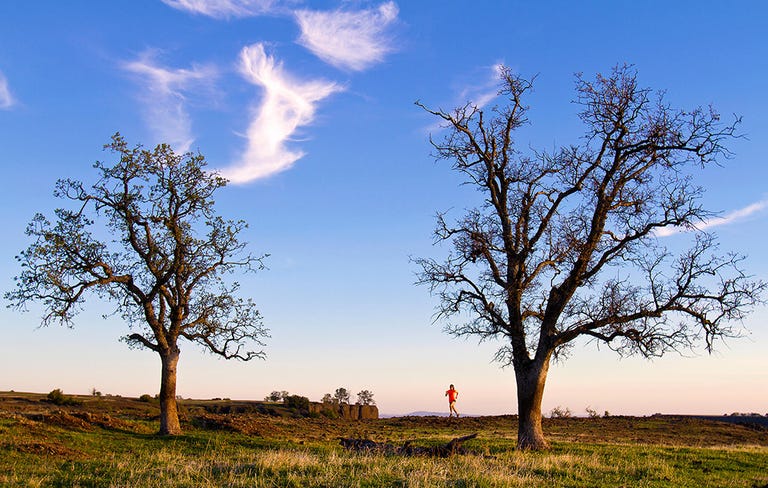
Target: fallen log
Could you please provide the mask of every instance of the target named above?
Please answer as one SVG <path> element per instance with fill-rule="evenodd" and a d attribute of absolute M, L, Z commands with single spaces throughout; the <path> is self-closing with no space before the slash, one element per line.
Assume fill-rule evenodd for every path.
<path fill-rule="evenodd" d="M 340 438 L 340 443 L 345 449 L 356 452 L 389 455 L 416 456 L 439 457 L 446 457 L 458 454 L 466 454 L 467 452 L 461 445 L 466 441 L 476 438 L 478 434 L 476 433 L 467 436 L 455 438 L 443 445 L 430 447 L 416 446 L 412 445 L 413 441 L 408 440 L 401 447 L 391 443 L 382 443 L 366 439 Z"/>

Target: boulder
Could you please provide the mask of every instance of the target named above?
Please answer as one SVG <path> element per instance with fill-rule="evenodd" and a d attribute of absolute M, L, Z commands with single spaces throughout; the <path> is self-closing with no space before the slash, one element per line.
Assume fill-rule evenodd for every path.
<path fill-rule="evenodd" d="M 374 405 L 361 405 L 359 411 L 359 419 L 378 419 L 378 408 Z"/>

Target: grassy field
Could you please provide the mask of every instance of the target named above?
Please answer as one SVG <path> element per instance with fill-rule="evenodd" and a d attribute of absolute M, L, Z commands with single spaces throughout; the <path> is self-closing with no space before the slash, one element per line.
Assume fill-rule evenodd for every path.
<path fill-rule="evenodd" d="M 182 401 L 184 435 L 171 438 L 156 437 L 158 406 L 135 399 L 80 397 L 81 405 L 59 406 L 46 402 L 44 395 L 0 393 L 0 486 L 123 487 L 146 486 L 231 487 L 336 486 L 459 487 L 550 487 L 554 486 L 659 487 L 768 487 L 768 430 L 697 419 L 659 416 L 637 418 L 631 417 L 546 419 L 544 429 L 554 447 L 550 451 L 537 453 L 515 451 L 516 419 L 511 416 L 452 419 L 433 417 L 418 418 L 410 417 L 360 421 L 319 418 L 294 418 L 289 411 L 276 407 L 267 413 L 213 414 L 211 406 L 228 402 Z M 436 445 L 475 432 L 479 437 L 464 444 L 469 453 L 446 458 L 409 457 L 360 454 L 343 450 L 338 437 L 358 437 L 399 444 L 409 439 L 423 446 Z"/>

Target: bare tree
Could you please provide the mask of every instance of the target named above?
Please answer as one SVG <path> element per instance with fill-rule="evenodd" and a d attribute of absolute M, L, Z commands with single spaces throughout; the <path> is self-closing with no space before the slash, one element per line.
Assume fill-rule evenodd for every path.
<path fill-rule="evenodd" d="M 57 181 L 55 196 L 71 203 L 73 208 L 55 210 L 55 224 L 41 214 L 35 215 L 26 232 L 34 242 L 16 258 L 23 268 L 16 280 L 16 288 L 5 295 L 15 307 L 23 308 L 29 301 L 39 301 L 44 307 L 43 326 L 55 322 L 71 326 L 73 318 L 91 294 L 115 303 L 115 313 L 128 322 L 133 332 L 124 338 L 130 345 L 147 348 L 159 354 L 162 366 L 160 392 L 160 432 L 165 435 L 181 433 L 176 404 L 176 380 L 180 338 L 199 344 L 209 351 L 228 359 L 247 360 L 264 357 L 263 352 L 250 350 L 251 345 L 262 346 L 261 338 L 267 335 L 253 301 L 235 297 L 239 284 L 223 281 L 223 274 L 237 270 L 252 271 L 262 268 L 261 258 L 245 253 L 245 244 L 237 239 L 246 226 L 244 221 L 224 220 L 214 212 L 213 193 L 226 185 L 226 180 L 205 170 L 204 156 L 190 153 L 177 156 L 168 145 L 159 145 L 151 151 L 138 147 L 130 148 L 118 133 L 106 147 L 120 157 L 112 166 L 99 162 L 94 165 L 101 178 L 89 188 L 81 182 L 67 179 Z"/>
<path fill-rule="evenodd" d="M 515 144 L 514 132 L 528 122 L 523 99 L 533 84 L 503 67 L 499 94 L 506 102 L 487 111 L 470 103 L 449 112 L 417 105 L 444 121 L 448 133 L 442 141 L 432 141 L 438 160 L 450 160 L 467 184 L 479 190 L 484 202 L 453 223 L 440 213 L 437 218 L 436 241 L 450 243 L 451 252 L 445 260 L 418 259 L 420 284 L 426 284 L 441 299 L 435 319 L 445 321 L 449 334 L 503 340 L 496 359 L 515 369 L 519 418 L 518 446 L 523 449 L 548 448 L 541 426 L 541 405 L 549 364 L 580 336 L 605 344 L 622 354 L 636 353 L 649 357 L 694 346 L 701 338 L 709 352 L 717 339 L 737 335 L 733 325 L 760 301 L 766 285 L 747 276 L 741 268 L 742 256 L 718 253 L 714 236 L 697 230 L 696 226 L 712 216 L 699 203 L 703 190 L 691 180 L 696 171 L 729 156 L 723 142 L 735 136 L 736 122 L 724 125 L 713 109 L 687 111 L 672 109 L 661 95 L 637 86 L 635 69 L 623 65 L 591 82 L 577 75 L 577 102 L 586 132 L 580 143 L 551 152 L 522 151 Z M 659 231 L 676 228 L 691 231 L 691 248 L 675 255 L 665 247 Z"/>

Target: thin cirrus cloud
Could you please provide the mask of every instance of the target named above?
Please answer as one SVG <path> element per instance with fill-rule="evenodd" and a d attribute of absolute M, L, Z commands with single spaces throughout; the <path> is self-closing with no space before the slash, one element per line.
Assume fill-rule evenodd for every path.
<path fill-rule="evenodd" d="M 15 100 L 12 96 L 6 79 L 2 72 L 0 72 L 0 109 L 9 109 L 15 104 Z"/>
<path fill-rule="evenodd" d="M 194 141 L 191 126 L 191 121 L 187 108 L 187 98 L 185 94 L 192 89 L 208 88 L 216 76 L 216 69 L 206 66 L 195 66 L 191 69 L 171 69 L 158 65 L 154 59 L 155 52 L 148 51 L 137 60 L 122 64 L 125 70 L 137 76 L 142 86 L 140 98 L 143 104 L 146 119 L 148 124 L 159 140 L 170 145 L 178 152 L 187 152 Z"/>
<path fill-rule="evenodd" d="M 499 96 L 499 85 L 503 67 L 503 63 L 497 63 L 490 66 L 486 66 L 482 68 L 486 74 L 484 79 L 478 83 L 465 86 L 458 91 L 452 104 L 456 106 L 462 106 L 467 105 L 482 110 L 490 103 Z M 424 129 L 425 133 L 430 134 L 438 133 L 450 126 L 443 120 L 438 120 L 433 122 Z"/>
<path fill-rule="evenodd" d="M 460 93 L 459 100 L 467 100 L 473 105 L 480 109 L 485 107 L 499 95 L 499 88 L 503 67 L 503 63 L 497 63 L 489 67 L 490 72 L 484 83 L 465 87 Z"/>
<path fill-rule="evenodd" d="M 338 68 L 361 71 L 383 60 L 386 54 L 394 50 L 391 41 L 387 35 L 387 29 L 397 18 L 398 6 L 392 1 L 381 4 L 378 8 L 354 11 L 327 11 L 297 10 L 294 15 L 301 30 L 301 35 L 298 42 L 324 61 Z"/>
<path fill-rule="evenodd" d="M 291 139 L 300 127 L 305 126 L 314 120 L 317 103 L 334 93 L 343 89 L 335 83 L 322 80 L 297 80 L 284 71 L 282 64 L 266 53 L 262 43 L 257 43 L 242 49 L 240 56 L 240 71 L 249 82 L 262 88 L 263 94 L 259 104 L 253 108 L 253 117 L 246 134 L 247 146 L 238 162 L 220 171 L 222 175 L 234 183 L 244 183 L 273 175 L 289 168 L 304 155 L 303 151 L 289 148 L 286 143 Z"/>
<path fill-rule="evenodd" d="M 751 216 L 768 208 L 768 199 L 764 199 L 737 210 L 728 213 L 720 217 L 715 217 L 707 220 L 695 226 L 696 229 L 701 230 L 726 225 L 733 224 L 744 220 Z M 658 237 L 665 237 L 688 231 L 687 229 L 679 227 L 669 227 L 657 230 L 654 234 Z"/>
<path fill-rule="evenodd" d="M 233 17 L 247 17 L 273 13 L 281 9 L 280 4 L 285 2 L 277 2 L 274 0 L 161 0 L 167 5 L 176 9 L 220 19 L 225 19 Z"/>

